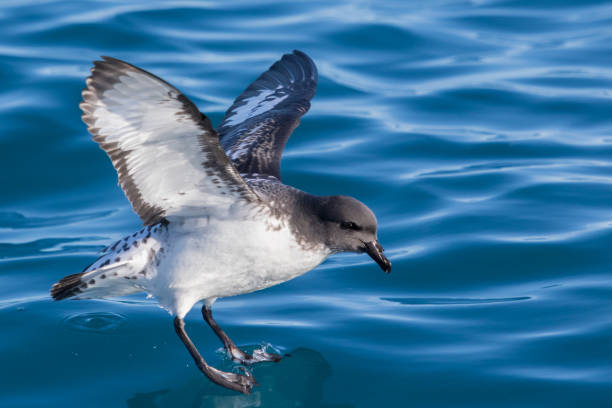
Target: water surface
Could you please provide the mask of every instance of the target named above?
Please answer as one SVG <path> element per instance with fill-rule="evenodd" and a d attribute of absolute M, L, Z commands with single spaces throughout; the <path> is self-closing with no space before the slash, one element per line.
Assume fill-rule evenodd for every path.
<path fill-rule="evenodd" d="M 351 407 L 393 406 L 410 407 L 600 407 L 609 405 L 612 394 L 612 212 L 612 5 L 605 1 L 391 1 L 209 2 L 110 1 L 4 1 L 0 7 L 0 313 L 1 406 L 176 407 L 285 407 L 292 406 Z M 342 255 L 330 259 L 310 274 L 262 292 L 216 302 L 216 318 L 238 344 L 248 349 L 265 346 L 290 354 L 281 363 L 256 366 L 252 371 L 260 384 L 249 397 L 213 385 L 198 372 L 173 330 L 171 318 L 143 295 L 111 300 L 53 302 L 48 295 L 49 286 L 64 275 L 81 271 L 105 245 L 139 228 L 139 222 L 116 183 L 116 175 L 107 157 L 90 139 L 79 113 L 80 92 L 93 60 L 104 54 L 125 59 L 174 83 L 217 125 L 235 96 L 284 53 L 297 48 L 306 52 L 319 64 L 320 82 L 312 108 L 287 145 L 283 166 L 284 181 L 315 194 L 352 194 L 369 205 L 380 219 L 379 237 L 395 265 L 388 277 L 366 256 Z M 187 317 L 188 329 L 206 359 L 219 368 L 235 370 L 195 308 Z"/>

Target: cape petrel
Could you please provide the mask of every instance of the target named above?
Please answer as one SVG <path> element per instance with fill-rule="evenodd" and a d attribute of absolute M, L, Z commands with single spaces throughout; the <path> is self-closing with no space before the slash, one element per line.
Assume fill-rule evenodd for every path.
<path fill-rule="evenodd" d="M 216 131 L 206 116 L 180 91 L 155 75 L 115 58 L 107 57 L 95 62 L 82 93 L 82 117 L 94 139 L 110 158 L 118 174 L 118 182 L 143 224 L 143 228 L 104 249 L 96 261 L 80 273 L 67 276 L 52 286 L 51 295 L 55 300 L 100 298 L 145 292 L 155 297 L 161 306 L 174 315 L 174 328 L 201 371 L 216 384 L 248 394 L 256 381 L 246 370 L 241 374 L 220 371 L 206 363 L 185 331 L 184 317 L 197 302 L 203 301 L 202 314 L 234 360 L 246 365 L 262 361 L 279 361 L 280 356 L 263 352 L 249 354 L 239 349 L 213 319 L 211 308 L 216 299 L 260 290 L 297 277 L 314 268 L 333 253 L 346 251 L 369 254 L 385 272 L 390 272 L 391 265 L 377 239 L 377 221 L 372 211 L 358 200 L 345 196 L 315 196 L 282 183 L 280 168 L 282 151 L 290 135 L 309 108 L 317 83 L 317 68 L 304 52 L 295 51 L 285 55 L 252 83 L 234 102 Z"/>

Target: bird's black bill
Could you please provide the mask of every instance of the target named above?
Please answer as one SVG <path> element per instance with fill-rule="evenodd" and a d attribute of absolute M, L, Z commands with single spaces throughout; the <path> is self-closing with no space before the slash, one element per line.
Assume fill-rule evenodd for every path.
<path fill-rule="evenodd" d="M 384 249 L 378 241 L 365 242 L 365 251 L 381 268 L 381 269 L 387 273 L 390 273 L 392 264 L 384 254 Z"/>

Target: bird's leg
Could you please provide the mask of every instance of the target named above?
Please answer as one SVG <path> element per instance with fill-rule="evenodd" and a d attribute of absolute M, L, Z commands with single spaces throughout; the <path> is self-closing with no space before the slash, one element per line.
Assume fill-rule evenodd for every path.
<path fill-rule="evenodd" d="M 219 385 L 248 395 L 254 385 L 258 385 L 254 378 L 250 374 L 245 371 L 245 375 L 221 371 L 207 364 L 200 354 L 195 346 L 187 334 L 185 330 L 184 320 L 177 317 L 174 320 L 174 326 L 177 333 L 193 358 L 199 369 L 213 382 Z"/>
<path fill-rule="evenodd" d="M 217 323 L 213 318 L 211 308 L 205 304 L 202 308 L 202 313 L 203 317 L 223 343 L 225 347 L 230 354 L 232 359 L 242 364 L 249 365 L 259 362 L 266 362 L 268 361 L 277 362 L 281 360 L 281 356 L 277 354 L 256 350 L 252 356 L 238 348 Z"/>

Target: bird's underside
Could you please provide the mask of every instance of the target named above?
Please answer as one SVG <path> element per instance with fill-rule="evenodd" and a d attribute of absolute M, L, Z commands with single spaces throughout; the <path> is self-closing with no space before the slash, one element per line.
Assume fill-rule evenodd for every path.
<path fill-rule="evenodd" d="M 210 307 L 217 298 L 242 294 L 266 288 L 296 277 L 314 268 L 332 253 L 343 251 L 366 252 L 387 273 L 392 268 L 377 237 L 377 221 L 372 211 L 356 199 L 344 196 L 316 197 L 282 184 L 280 169 L 281 155 L 288 138 L 308 109 L 316 88 L 317 70 L 311 59 L 301 51 L 285 55 L 252 83 L 230 106 L 217 130 L 187 97 L 167 82 L 128 63 L 109 57 L 95 62 L 80 104 L 83 119 L 94 139 L 110 158 L 118 174 L 118 183 L 144 224 L 142 229 L 112 244 L 101 252 L 99 258 L 82 272 L 64 277 L 50 288 L 54 300 L 97 298 L 147 292 L 174 315 L 174 328 L 201 371 L 216 384 L 248 394 L 257 381 L 247 372 L 242 374 L 223 372 L 207 364 L 185 331 L 184 317 L 197 302 L 204 301 L 202 315 L 223 343 L 232 359 L 246 365 L 262 361 L 280 361 L 280 356 L 262 352 L 250 355 L 239 349 L 213 319 Z"/>
<path fill-rule="evenodd" d="M 323 251 L 315 257 L 304 257 L 298 244 L 273 250 L 265 242 L 291 243 L 288 231 L 271 229 L 252 221 L 219 223 L 218 229 L 185 227 L 183 231 L 177 231 L 179 222 L 158 224 L 146 227 L 135 233 L 115 242 L 103 250 L 100 257 L 82 273 L 66 277 L 53 286 L 51 293 L 56 300 L 68 298 L 81 299 L 120 296 L 144 291 L 156 297 L 159 303 L 175 315 L 175 329 L 199 367 L 215 383 L 244 392 L 248 391 L 252 385 L 252 377 L 222 372 L 207 366 L 185 331 L 183 318 L 196 302 L 203 299 L 205 305 L 202 310 L 204 318 L 223 342 L 232 359 L 246 365 L 264 361 L 280 361 L 280 356 L 260 352 L 250 355 L 238 349 L 212 318 L 211 306 L 216 298 L 246 293 L 264 288 L 278 282 L 290 279 L 313 268 L 330 254 Z M 221 229 L 227 233 L 234 232 L 233 241 L 243 240 L 244 251 L 236 254 L 225 253 L 221 250 L 228 238 L 219 237 Z M 178 271 L 173 262 L 180 262 L 182 266 Z M 186 220 L 187 225 L 202 220 Z M 192 238 L 189 234 L 199 234 Z"/>
<path fill-rule="evenodd" d="M 209 120 L 189 99 L 167 82 L 126 62 L 107 57 L 95 63 L 83 94 L 83 119 L 94 139 L 109 156 L 118 174 L 119 184 L 145 226 L 141 230 L 112 244 L 102 251 L 98 259 L 81 273 L 67 276 L 52 286 L 51 294 L 55 300 L 70 298 L 78 299 L 117 296 L 144 291 L 163 299 L 164 291 L 181 295 L 187 284 L 181 281 L 181 256 L 187 254 L 177 249 L 172 231 L 182 225 L 187 231 L 192 220 L 228 219 L 234 216 L 275 210 L 266 201 L 266 186 L 255 190 L 245 179 L 280 183 L 280 162 L 282 151 L 289 136 L 309 107 L 316 88 L 317 70 L 311 59 L 298 50 L 284 56 L 259 77 L 234 101 L 217 130 L 213 129 Z M 262 353 L 251 355 L 239 350 L 213 319 L 210 306 L 215 299 L 227 294 L 220 292 L 191 295 L 185 308 L 175 310 L 174 328 L 201 370 L 215 384 L 248 394 L 256 383 L 252 375 L 222 372 L 208 365 L 201 356 L 185 331 L 184 315 L 197 301 L 205 299 L 202 316 L 221 340 L 234 360 L 247 365 L 262 361 L 280 361 L 279 355 Z M 321 259 L 310 260 L 295 271 L 287 271 L 278 282 L 286 280 L 315 266 L 329 254 L 321 252 Z M 274 277 L 264 276 L 267 285 L 275 284 Z M 277 226 L 271 226 L 270 231 L 283 230 Z"/>

